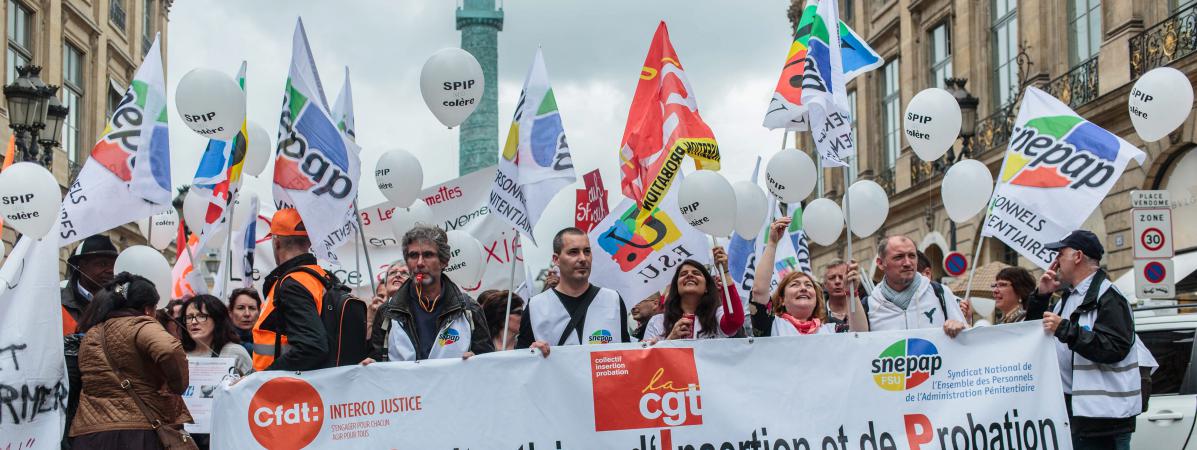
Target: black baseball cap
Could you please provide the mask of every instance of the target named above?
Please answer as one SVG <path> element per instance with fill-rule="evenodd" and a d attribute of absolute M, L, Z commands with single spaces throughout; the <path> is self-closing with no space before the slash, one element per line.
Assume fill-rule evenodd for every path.
<path fill-rule="evenodd" d="M 1071 248 L 1075 250 L 1080 251 L 1085 255 L 1094 260 L 1100 260 L 1104 254 L 1104 249 L 1097 236 L 1092 232 L 1085 230 L 1075 230 L 1060 241 L 1051 243 L 1045 245 L 1045 249 L 1057 251 L 1063 248 Z"/>

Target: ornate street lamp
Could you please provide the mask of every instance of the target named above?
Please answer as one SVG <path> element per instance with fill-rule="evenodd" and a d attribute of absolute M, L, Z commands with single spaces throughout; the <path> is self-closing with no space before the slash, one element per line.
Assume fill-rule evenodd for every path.
<path fill-rule="evenodd" d="M 967 78 L 946 78 L 945 82 L 948 92 L 952 94 L 958 103 L 962 114 L 960 137 L 962 138 L 961 154 L 956 155 L 953 149 L 949 148 L 947 155 L 947 167 L 957 161 L 966 157 L 971 153 L 971 141 L 974 136 L 977 122 L 977 110 L 979 99 L 966 90 L 965 86 L 967 82 Z"/>
<path fill-rule="evenodd" d="M 64 121 L 70 111 L 55 96 L 58 86 L 47 86 L 40 78 L 41 67 L 33 65 L 16 67 L 19 77 L 14 82 L 3 88 L 9 112 L 10 126 L 14 131 L 16 144 L 21 153 L 21 160 L 38 163 L 49 168 L 52 161 L 52 150 L 57 145 Z"/>

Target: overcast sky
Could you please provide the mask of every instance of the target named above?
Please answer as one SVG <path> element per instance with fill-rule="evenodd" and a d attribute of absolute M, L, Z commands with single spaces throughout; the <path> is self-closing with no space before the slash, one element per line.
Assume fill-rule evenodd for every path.
<path fill-rule="evenodd" d="M 700 113 L 713 130 L 722 150 L 724 176 L 733 181 L 749 178 L 755 156 L 780 148 L 782 132 L 767 130 L 760 125 L 790 43 L 786 16 L 787 0 L 730 1 L 581 1 L 519 0 L 505 3 L 505 27 L 499 34 L 499 142 L 505 139 L 513 108 L 537 45 L 541 45 L 579 178 L 576 188 L 582 188 L 581 174 L 600 168 L 613 208 L 620 200 L 617 151 L 640 70 L 658 20 L 667 21 L 672 41 L 697 96 Z M 370 1 L 223 1 L 176 1 L 170 12 L 167 77 L 172 106 L 175 83 L 192 68 L 213 68 L 234 75 L 241 61 L 247 60 L 248 117 L 276 136 L 296 17 L 302 17 L 329 102 L 335 98 L 343 82 L 344 66 L 351 69 L 358 143 L 363 148 L 360 205 L 370 205 L 384 200 L 371 178 L 376 159 L 387 149 L 404 148 L 421 159 L 426 187 L 458 177 L 458 131 L 444 128 L 427 109 L 419 92 L 419 72 L 424 61 L 440 48 L 460 46 L 460 33 L 455 29 L 454 2 L 442 0 Z M 189 184 L 206 142 L 187 128 L 172 107 L 173 180 L 179 185 Z M 573 225 L 574 192 L 569 188 L 555 198 L 534 231 L 538 241 L 547 244 L 558 229 Z M 269 204 L 271 165 L 261 178 L 246 183 Z M 535 271 L 548 265 L 548 249 L 535 249 L 528 243 L 528 257 Z"/>

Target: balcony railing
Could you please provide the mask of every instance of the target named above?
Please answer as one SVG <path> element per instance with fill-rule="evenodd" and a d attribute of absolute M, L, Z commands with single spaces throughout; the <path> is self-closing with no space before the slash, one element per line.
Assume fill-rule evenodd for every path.
<path fill-rule="evenodd" d="M 1072 68 L 1069 72 L 1050 81 L 1044 90 L 1074 109 L 1097 98 L 1099 93 L 1098 86 L 1098 60 L 1096 55 Z"/>
<path fill-rule="evenodd" d="M 1180 10 L 1157 24 L 1130 38 L 1129 43 L 1131 80 L 1133 80 L 1152 69 L 1167 65 L 1194 52 L 1197 48 L 1197 3 Z"/>
<path fill-rule="evenodd" d="M 911 187 L 916 186 L 925 181 L 927 181 L 933 178 L 937 175 L 937 167 L 935 162 L 924 161 L 920 158 L 912 158 L 911 163 Z"/>
<path fill-rule="evenodd" d="M 978 122 L 975 129 L 975 136 L 972 143 L 972 153 L 979 158 L 994 150 L 1004 148 L 1012 131 L 1016 116 L 1016 102 L 1012 102 L 1000 108 L 992 114 Z"/>
<path fill-rule="evenodd" d="M 889 167 L 880 172 L 875 181 L 877 183 L 884 189 L 888 196 L 892 197 L 896 193 L 894 178 L 895 171 L 893 167 Z"/>

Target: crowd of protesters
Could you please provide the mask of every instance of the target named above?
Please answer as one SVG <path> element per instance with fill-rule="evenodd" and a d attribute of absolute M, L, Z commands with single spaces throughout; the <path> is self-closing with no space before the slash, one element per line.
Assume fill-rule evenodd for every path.
<path fill-rule="evenodd" d="M 778 336 L 938 328 L 952 338 L 970 327 L 971 305 L 930 277 L 929 263 L 909 238 L 897 234 L 880 239 L 875 262 L 883 277 L 874 285 L 864 281 L 857 262 L 836 260 L 822 267 L 820 277 L 797 270 L 775 274 L 776 242 L 785 238 L 790 219 L 783 216 L 769 226 L 748 301 L 741 301 L 739 289 L 724 284 L 731 279 L 724 249 L 713 248 L 713 266 L 687 259 L 676 266 L 666 289 L 630 305 L 614 288 L 590 283 L 592 256 L 588 235 L 576 228 L 561 229 L 552 240 L 552 268 L 541 292 L 527 299 L 508 291 L 484 291 L 474 300 L 445 273 L 452 253 L 444 230 L 419 225 L 402 236 L 403 260 L 391 264 L 369 303 L 344 296 L 339 280 L 318 265 L 302 221 L 293 209 L 277 211 L 271 224 L 272 244 L 278 267 L 264 278 L 263 295 L 251 288 L 235 289 L 226 300 L 207 294 L 161 303 L 153 283 L 139 276 L 112 272 L 117 250 L 108 238 L 95 235 L 83 241 L 69 257 L 68 281 L 62 291 L 63 334 L 71 386 L 64 448 L 163 448 L 158 425 L 176 429 L 192 419 L 180 396 L 188 384 L 188 357 L 229 357 L 238 376 L 266 370 L 305 371 L 350 364 L 469 357 L 488 352 L 531 348 L 547 358 L 555 346 L 672 340 Z M 1002 269 L 991 287 L 997 325 L 1043 318 L 1043 330 L 1056 338 L 1064 391 L 1076 448 L 1125 448 L 1142 404 L 1139 372 L 1125 369 L 1156 365 L 1135 336 L 1128 302 L 1099 267 L 1104 250 L 1094 234 L 1078 230 L 1048 247 L 1059 252 L 1054 263 L 1038 280 L 1019 266 Z M 326 315 L 335 313 L 348 325 L 330 326 Z M 184 437 L 204 446 L 206 436 Z"/>

